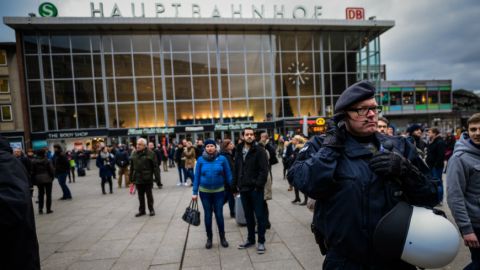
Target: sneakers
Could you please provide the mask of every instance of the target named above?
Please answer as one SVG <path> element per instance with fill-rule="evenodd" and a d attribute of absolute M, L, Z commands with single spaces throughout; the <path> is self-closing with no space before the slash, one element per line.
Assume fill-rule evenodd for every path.
<path fill-rule="evenodd" d="M 181 182 L 176 182 L 178 183 L 175 185 L 180 186 L 183 184 Z"/>
<path fill-rule="evenodd" d="M 238 245 L 237 248 L 240 249 L 245 249 L 255 245 L 255 243 L 253 243 L 247 240 L 247 241 L 243 243 Z"/>
<path fill-rule="evenodd" d="M 265 245 L 263 243 L 259 243 L 257 247 L 257 254 L 264 254 L 266 249 L 265 250 Z"/>

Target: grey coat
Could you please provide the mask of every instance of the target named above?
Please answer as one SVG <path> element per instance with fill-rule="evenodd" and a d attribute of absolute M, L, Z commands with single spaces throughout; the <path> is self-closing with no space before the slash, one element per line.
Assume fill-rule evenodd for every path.
<path fill-rule="evenodd" d="M 461 139 L 456 143 L 453 155 L 449 160 L 447 170 L 447 201 L 453 215 L 462 235 L 473 233 L 473 228 L 480 228 L 480 149 L 470 143 L 467 134 L 462 134 Z"/>

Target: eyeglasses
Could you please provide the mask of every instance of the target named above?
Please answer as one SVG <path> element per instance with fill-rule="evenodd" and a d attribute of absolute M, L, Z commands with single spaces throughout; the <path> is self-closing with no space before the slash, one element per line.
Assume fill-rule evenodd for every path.
<path fill-rule="evenodd" d="M 381 105 L 377 105 L 379 106 L 367 107 L 352 109 L 347 109 L 347 111 L 357 112 L 358 116 L 366 116 L 370 110 L 376 114 L 380 113 L 381 112 L 383 107 Z"/>

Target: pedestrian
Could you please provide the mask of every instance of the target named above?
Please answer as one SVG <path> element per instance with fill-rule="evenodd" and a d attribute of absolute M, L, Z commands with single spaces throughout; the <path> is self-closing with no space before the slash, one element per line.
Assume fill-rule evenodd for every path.
<path fill-rule="evenodd" d="M 272 165 L 279 163 L 276 155 L 275 147 L 270 143 L 269 137 L 267 131 L 260 134 L 259 146 L 262 146 L 266 152 L 266 156 L 268 161 L 268 172 L 267 181 L 265 185 L 264 197 L 265 217 L 266 229 L 271 229 L 271 224 L 269 218 L 268 200 L 272 200 L 273 196 L 272 191 L 272 182 L 273 178 L 272 169 Z"/>
<path fill-rule="evenodd" d="M 476 113 L 467 120 L 467 131 L 462 134 L 456 144 L 453 154 L 448 163 L 446 179 L 447 187 L 447 202 L 450 209 L 463 238 L 465 246 L 469 248 L 471 255 L 471 263 L 464 268 L 466 270 L 476 270 L 480 269 L 480 209 L 479 201 L 480 195 L 480 113 Z"/>
<path fill-rule="evenodd" d="M 200 139 L 197 139 L 195 147 L 194 146 L 196 158 L 197 159 L 202 156 L 202 154 L 204 150 L 204 144 L 203 139 L 199 138 Z"/>
<path fill-rule="evenodd" d="M 57 178 L 63 194 L 60 200 L 68 200 L 72 199 L 72 196 L 70 190 L 67 185 L 66 180 L 67 176 L 69 173 L 70 169 L 70 165 L 68 160 L 66 156 L 63 151 L 62 147 L 58 144 L 54 144 L 54 151 L 53 162 L 55 169 L 55 177 Z"/>
<path fill-rule="evenodd" d="M 212 246 L 213 231 L 212 233 L 212 216 L 214 212 L 220 239 L 220 243 L 225 249 L 229 245 L 225 237 L 223 210 L 224 200 L 225 196 L 224 191 L 225 183 L 232 185 L 232 176 L 230 167 L 226 158 L 217 152 L 215 141 L 210 139 L 205 141 L 205 149 L 201 157 L 198 158 L 195 172 L 195 176 L 193 184 L 192 199 L 196 200 L 199 193 L 204 211 L 205 228 L 207 235 L 206 249 L 210 249 Z"/>
<path fill-rule="evenodd" d="M 185 166 L 185 162 L 186 158 L 183 155 L 184 151 L 184 147 L 182 143 L 179 143 L 175 152 L 175 162 L 177 163 L 177 167 L 179 175 L 179 181 L 177 182 L 177 186 L 183 185 L 186 184 L 187 172 Z M 182 176 L 183 174 L 183 178 Z"/>
<path fill-rule="evenodd" d="M 378 117 L 378 125 L 377 123 L 378 130 L 377 130 L 379 133 L 386 134 L 387 136 L 388 132 L 389 122 L 385 117 L 380 117 L 382 116 Z"/>
<path fill-rule="evenodd" d="M 174 157 L 175 159 L 175 147 L 174 143 L 169 143 L 168 146 L 168 156 L 169 166 L 170 168 L 174 168 L 175 166 Z"/>
<path fill-rule="evenodd" d="M 291 164 L 290 162 L 293 156 L 293 153 L 295 148 L 295 144 L 288 140 L 284 142 L 284 150 L 282 155 L 283 171 L 283 179 L 286 179 L 286 174 Z M 288 192 L 292 190 L 292 186 L 289 186 Z"/>
<path fill-rule="evenodd" d="M 292 138 L 292 142 L 294 146 L 295 144 L 295 149 L 291 158 L 289 162 L 289 164 L 293 164 L 297 158 L 301 149 L 303 148 L 305 143 L 305 139 L 301 136 L 300 135 L 296 135 Z M 304 200 L 305 201 L 301 202 L 299 189 L 295 186 L 294 186 L 292 181 L 289 178 L 289 183 L 294 189 L 295 197 L 293 201 L 290 202 L 293 204 L 299 203 L 299 205 L 303 206 L 307 205 L 308 197 L 305 193 L 304 196 Z"/>
<path fill-rule="evenodd" d="M 266 222 L 265 217 L 264 194 L 265 185 L 267 181 L 268 171 L 268 161 L 265 150 L 255 142 L 255 131 L 251 128 L 245 128 L 243 131 L 244 142 L 237 146 L 235 158 L 234 173 L 233 174 L 235 193 L 239 190 L 247 224 L 248 234 L 248 239 L 237 247 L 240 249 L 245 249 L 255 245 L 255 228 L 256 226 L 255 217 L 257 222 L 258 239 L 257 254 L 265 254 L 265 238 Z"/>
<path fill-rule="evenodd" d="M 155 216 L 154 205 L 154 200 L 152 192 L 153 184 L 154 180 L 160 183 L 160 173 L 158 163 L 154 153 L 147 149 L 147 141 L 143 138 L 137 139 L 136 151 L 132 155 L 130 162 L 130 179 L 136 186 L 139 202 L 139 211 L 134 217 L 139 217 L 146 214 L 145 207 L 145 197 L 146 195 L 148 208 L 151 216 Z"/>
<path fill-rule="evenodd" d="M 69 162 L 70 168 L 68 176 L 69 180 L 68 182 L 71 183 L 73 178 L 73 180 L 74 184 L 75 182 L 75 172 L 76 166 L 75 159 L 73 157 L 72 151 L 67 151 L 66 155 Z"/>
<path fill-rule="evenodd" d="M 161 160 L 163 167 L 164 172 L 167 172 L 168 170 L 168 159 L 169 157 L 168 150 L 165 142 L 163 145 L 162 143 L 160 149 L 161 155 Z"/>
<path fill-rule="evenodd" d="M 412 143 L 417 148 L 417 152 L 419 153 L 422 158 L 425 158 L 425 152 L 427 144 L 422 140 L 423 128 L 419 125 L 417 124 L 413 124 L 407 128 L 408 137 L 407 138 L 411 144 Z"/>
<path fill-rule="evenodd" d="M 123 178 L 125 178 L 125 187 L 129 187 L 130 183 L 129 172 L 129 167 L 128 167 L 130 162 L 129 155 L 125 145 L 121 144 L 120 144 L 117 151 L 115 155 L 115 162 L 118 167 L 118 188 L 122 187 Z"/>
<path fill-rule="evenodd" d="M 445 151 L 445 158 L 446 164 L 448 164 L 448 161 L 453 154 L 454 147 L 456 142 L 455 136 L 453 136 L 452 132 L 448 131 L 445 137 L 446 150 Z M 445 169 L 446 170 L 446 166 L 445 165 Z M 445 173 L 446 171 L 445 171 L 444 172 Z"/>
<path fill-rule="evenodd" d="M 299 152 L 299 156 L 289 171 L 288 177 L 292 179 L 294 185 L 311 198 L 316 200 L 313 227 L 317 242 L 326 255 L 323 265 L 324 270 L 341 269 L 367 269 L 412 270 L 417 268 L 399 259 L 387 261 L 382 257 L 378 257 L 373 246 L 373 234 L 380 219 L 400 201 L 406 201 L 411 204 L 434 207 L 438 202 L 435 185 L 431 180 L 428 169 L 418 155 L 413 145 L 408 142 L 406 138 L 386 136 L 377 132 L 378 116 L 381 110 L 375 99 L 376 88 L 368 81 L 361 81 L 347 88 L 340 96 L 335 106 L 333 121 L 329 123 L 326 134 L 321 137 L 315 137 Z"/>
<path fill-rule="evenodd" d="M 194 176 L 194 169 L 196 162 L 196 158 L 195 149 L 193 146 L 191 141 L 187 141 L 186 145 L 187 145 L 184 149 L 183 156 L 185 159 L 185 168 L 187 172 L 187 176 L 186 176 L 184 185 L 188 187 L 188 185 L 186 178 L 190 178 L 193 184 Z"/>
<path fill-rule="evenodd" d="M 224 156 L 227 160 L 229 164 L 231 172 L 233 173 L 234 169 L 234 155 L 233 151 L 235 146 L 234 146 L 233 142 L 229 139 L 224 139 L 224 140 L 221 147 L 220 155 Z M 230 215 L 231 218 L 235 218 L 235 198 L 232 191 L 231 185 L 229 185 L 226 181 L 225 184 L 225 195 L 224 204 L 228 202 L 229 207 Z"/>
<path fill-rule="evenodd" d="M 53 213 L 51 206 L 52 206 L 52 185 L 55 175 L 54 168 L 52 162 L 47 158 L 46 153 L 44 149 L 37 150 L 36 158 L 32 162 L 32 176 L 34 181 L 38 188 L 38 204 L 39 214 L 43 214 L 44 203 L 46 198 L 46 213 L 48 214 Z"/>
<path fill-rule="evenodd" d="M 156 149 L 155 146 L 153 142 L 149 142 L 148 145 L 148 150 L 149 150 L 154 153 L 158 166 L 160 167 L 162 161 L 162 157 L 163 155 L 161 150 L 161 146 L 162 145 L 158 144 Z M 160 189 L 164 186 L 163 185 L 161 182 L 157 182 L 161 180 L 160 179 L 156 179 L 157 181 L 156 183 L 158 188 Z M 160 169 L 159 172 L 161 171 Z"/>
<path fill-rule="evenodd" d="M 0 230 L 2 233 L 0 244 L 0 261 L 2 269 L 11 269 L 34 270 L 40 269 L 40 262 L 39 249 L 36 231 L 35 222 L 27 172 L 21 162 L 13 156 L 11 148 L 6 138 L 0 136 Z"/>
<path fill-rule="evenodd" d="M 437 180 L 438 186 L 438 193 L 440 205 L 443 200 L 443 182 L 442 177 L 444 166 L 444 161 L 446 148 L 446 144 L 442 138 L 438 129 L 434 127 L 431 127 L 428 132 L 429 142 L 427 146 L 427 150 L 426 163 L 429 166 L 432 177 Z"/>
<path fill-rule="evenodd" d="M 108 183 L 109 185 L 109 190 L 110 194 L 113 194 L 112 176 L 115 179 L 115 160 L 114 155 L 110 152 L 108 147 L 104 146 L 100 150 L 97 156 L 96 165 L 99 169 L 99 175 L 101 179 L 102 194 L 106 194 L 105 188 L 105 184 Z"/>

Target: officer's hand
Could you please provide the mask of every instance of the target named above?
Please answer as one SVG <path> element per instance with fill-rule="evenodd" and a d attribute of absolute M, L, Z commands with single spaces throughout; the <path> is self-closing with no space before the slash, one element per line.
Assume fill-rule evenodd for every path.
<path fill-rule="evenodd" d="M 370 169 L 378 175 L 385 177 L 398 177 L 404 174 L 408 169 L 409 164 L 407 160 L 399 154 L 394 152 L 380 152 L 372 157 L 369 164 Z"/>
<path fill-rule="evenodd" d="M 333 148 L 337 149 L 341 149 L 344 147 L 345 137 L 345 131 L 344 127 L 339 127 L 337 123 L 333 120 L 331 119 L 327 121 L 327 129 L 323 143 L 324 146 Z"/>
<path fill-rule="evenodd" d="M 480 246 L 480 244 L 474 232 L 469 234 L 463 235 L 464 242 L 466 246 L 473 248 L 479 248 Z"/>

